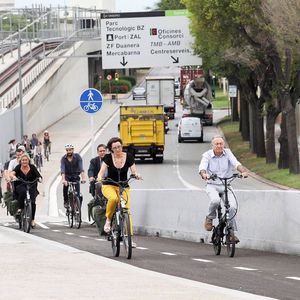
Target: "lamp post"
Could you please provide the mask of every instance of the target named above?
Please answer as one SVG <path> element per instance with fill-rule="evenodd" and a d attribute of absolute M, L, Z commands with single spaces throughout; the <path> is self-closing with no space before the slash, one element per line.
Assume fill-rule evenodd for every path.
<path fill-rule="evenodd" d="M 21 57 L 21 34 L 19 29 L 18 34 L 18 69 L 19 87 L 19 93 L 20 111 L 20 126 L 21 138 L 22 138 L 24 134 L 23 117 L 23 91 L 22 82 Z"/>

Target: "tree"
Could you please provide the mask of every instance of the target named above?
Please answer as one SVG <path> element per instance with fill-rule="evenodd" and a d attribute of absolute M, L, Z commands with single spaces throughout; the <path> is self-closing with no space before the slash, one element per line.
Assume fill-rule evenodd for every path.
<path fill-rule="evenodd" d="M 162 10 L 169 10 L 182 9 L 186 9 L 185 3 L 184 5 L 181 1 L 182 0 L 160 0 L 156 5 L 157 9 Z"/>
<path fill-rule="evenodd" d="M 250 106 L 250 119 L 254 119 L 250 126 L 250 146 L 260 157 L 265 155 L 264 147 L 263 120 L 264 106 L 267 102 L 267 119 L 273 126 L 268 126 L 267 139 L 267 146 L 272 148 L 271 154 L 274 161 L 274 141 L 270 142 L 274 135 L 272 133 L 279 106 L 284 113 L 282 129 L 282 141 L 287 141 L 288 147 L 284 147 L 282 142 L 283 157 L 289 157 L 288 165 L 291 173 L 299 173 L 298 149 L 296 145 L 296 128 L 294 108 L 291 101 L 292 97 L 290 92 L 295 76 L 295 61 L 299 61 L 296 49 L 299 49 L 298 40 L 299 34 L 299 0 L 229 0 L 217 1 L 203 0 L 199 1 L 183 0 L 187 7 L 192 13 L 192 24 L 191 29 L 196 39 L 195 46 L 196 51 L 202 56 L 204 61 L 211 65 L 212 59 L 217 59 L 218 65 L 222 67 L 226 64 L 230 64 L 243 66 L 243 74 L 239 73 L 234 76 L 246 75 L 240 85 Z M 257 86 L 261 88 L 261 96 L 257 97 Z M 272 92 L 270 92 L 270 83 L 272 83 Z M 288 125 L 288 130 L 284 130 Z M 297 30 L 293 31 L 296 26 Z"/>

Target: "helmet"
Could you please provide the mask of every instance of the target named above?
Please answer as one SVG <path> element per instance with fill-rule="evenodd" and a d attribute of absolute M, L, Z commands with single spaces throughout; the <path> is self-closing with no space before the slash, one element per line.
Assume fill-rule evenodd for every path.
<path fill-rule="evenodd" d="M 49 133 L 46 129 L 44 132 L 44 134 Z"/>
<path fill-rule="evenodd" d="M 74 149 L 74 146 L 71 144 L 66 144 L 65 147 L 65 149 Z"/>

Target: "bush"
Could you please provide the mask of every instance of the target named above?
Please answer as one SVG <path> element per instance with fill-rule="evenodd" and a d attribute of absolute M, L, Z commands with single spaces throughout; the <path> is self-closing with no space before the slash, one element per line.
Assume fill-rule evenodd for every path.
<path fill-rule="evenodd" d="M 136 78 L 131 76 L 122 76 L 121 75 L 120 80 L 125 80 L 130 82 L 132 86 L 136 85 Z"/>
<path fill-rule="evenodd" d="M 130 82 L 126 80 L 121 79 L 119 80 L 111 80 L 110 83 L 110 89 L 109 86 L 109 81 L 107 80 L 102 80 L 101 84 L 101 88 L 99 82 L 97 82 L 95 88 L 99 90 L 101 90 L 102 93 L 127 93 L 130 89 L 131 91 L 132 86 Z"/>

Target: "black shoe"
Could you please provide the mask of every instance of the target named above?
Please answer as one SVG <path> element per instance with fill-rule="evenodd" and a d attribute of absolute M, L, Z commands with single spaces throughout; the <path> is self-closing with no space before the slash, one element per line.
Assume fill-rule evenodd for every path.
<path fill-rule="evenodd" d="M 64 208 L 68 209 L 67 208 L 69 207 L 69 205 L 68 201 L 64 201 Z"/>

